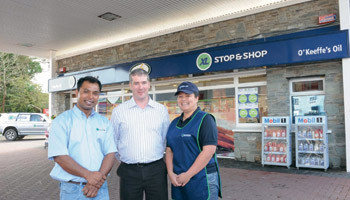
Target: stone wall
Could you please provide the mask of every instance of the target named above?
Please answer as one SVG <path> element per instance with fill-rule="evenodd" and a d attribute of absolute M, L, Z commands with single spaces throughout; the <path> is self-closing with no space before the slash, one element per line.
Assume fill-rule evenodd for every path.
<path fill-rule="evenodd" d="M 261 132 L 256 133 L 248 132 L 235 132 L 234 137 L 235 144 L 235 148 L 234 155 L 236 160 L 252 162 L 261 162 L 261 149 L 262 151 L 261 144 L 262 140 L 261 136 Z"/>
<path fill-rule="evenodd" d="M 330 167 L 336 168 L 345 166 L 345 141 L 344 112 L 343 92 L 342 67 L 341 61 L 333 61 L 329 62 L 316 63 L 292 66 L 267 67 L 267 88 L 268 110 L 269 116 L 290 116 L 289 78 L 297 78 L 308 77 L 318 75 L 325 77 L 325 109 L 328 119 L 328 129 L 332 131 L 328 136 L 329 138 L 329 149 Z"/>
<path fill-rule="evenodd" d="M 65 111 L 69 109 L 70 109 L 70 95 L 65 93 L 54 93 L 53 92 L 51 101 L 52 107 L 52 115 L 54 115 L 56 116 Z"/>

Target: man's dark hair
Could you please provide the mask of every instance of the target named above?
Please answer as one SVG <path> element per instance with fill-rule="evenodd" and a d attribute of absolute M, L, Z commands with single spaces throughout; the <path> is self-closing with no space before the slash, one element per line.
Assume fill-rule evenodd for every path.
<path fill-rule="evenodd" d="M 77 86 L 77 90 L 80 91 L 80 89 L 84 82 L 87 81 L 90 83 L 96 83 L 99 85 L 99 89 L 100 93 L 102 89 L 102 85 L 101 83 L 97 78 L 90 76 L 85 76 L 87 77 L 83 77 L 78 80 Z"/>
<path fill-rule="evenodd" d="M 132 70 L 129 75 L 129 80 L 131 84 L 132 82 L 132 77 L 136 75 L 139 76 L 147 76 L 147 80 L 150 81 L 150 78 L 148 72 L 143 69 L 139 68 Z"/>

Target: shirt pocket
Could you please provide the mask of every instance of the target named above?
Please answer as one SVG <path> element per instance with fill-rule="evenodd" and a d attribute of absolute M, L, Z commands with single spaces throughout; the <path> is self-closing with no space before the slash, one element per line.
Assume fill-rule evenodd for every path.
<path fill-rule="evenodd" d="M 99 143 L 102 144 L 103 144 L 104 140 L 105 137 L 106 139 L 106 135 L 107 133 L 106 128 L 102 127 L 97 127 L 93 129 L 95 130 L 91 132 L 93 133 L 91 134 L 94 134 L 94 136 Z"/>

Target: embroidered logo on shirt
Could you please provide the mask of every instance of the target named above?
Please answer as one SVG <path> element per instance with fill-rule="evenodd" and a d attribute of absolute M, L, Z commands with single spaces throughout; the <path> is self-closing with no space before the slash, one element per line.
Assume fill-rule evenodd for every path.
<path fill-rule="evenodd" d="M 191 134 L 181 134 L 181 137 L 191 137 Z"/>

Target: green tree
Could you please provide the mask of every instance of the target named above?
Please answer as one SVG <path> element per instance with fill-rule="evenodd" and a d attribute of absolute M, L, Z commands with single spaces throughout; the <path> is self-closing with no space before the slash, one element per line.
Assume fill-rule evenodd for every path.
<path fill-rule="evenodd" d="M 0 52 L 0 82 L 1 112 L 23 112 L 27 111 L 30 112 L 38 112 L 39 110 L 34 107 L 47 108 L 48 100 L 47 94 L 43 94 L 39 86 L 31 82 L 31 80 L 36 73 L 40 73 L 42 70 L 40 63 L 33 61 L 33 59 L 27 56 L 13 54 L 11 53 L 4 53 Z M 28 106 L 33 105 L 35 106 Z"/>

